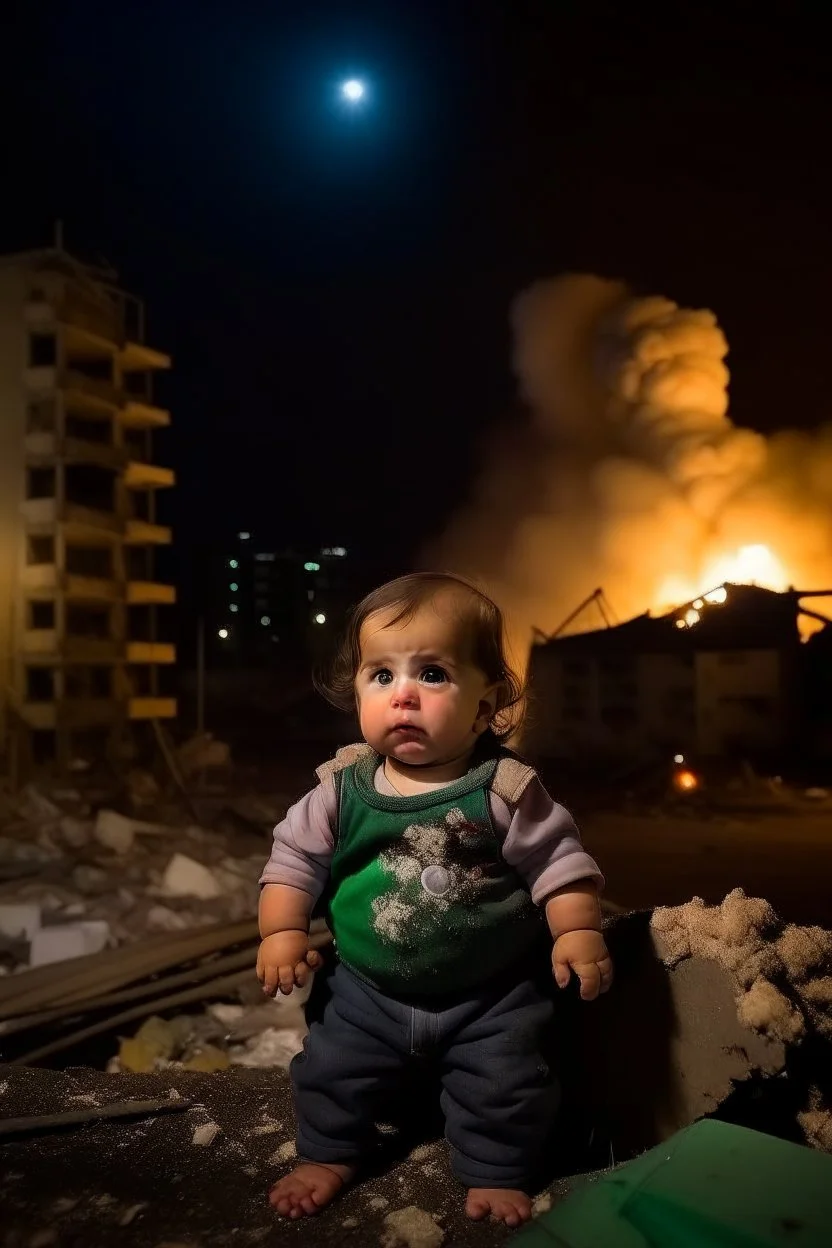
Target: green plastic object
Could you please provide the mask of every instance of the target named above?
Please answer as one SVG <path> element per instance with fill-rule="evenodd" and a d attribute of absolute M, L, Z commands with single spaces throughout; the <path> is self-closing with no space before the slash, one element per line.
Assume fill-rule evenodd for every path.
<path fill-rule="evenodd" d="M 561 1203 L 512 1237 L 520 1248 L 832 1248 L 832 1156 L 752 1130 L 712 1120 L 702 1120 L 637 1159 L 580 1186 Z"/>

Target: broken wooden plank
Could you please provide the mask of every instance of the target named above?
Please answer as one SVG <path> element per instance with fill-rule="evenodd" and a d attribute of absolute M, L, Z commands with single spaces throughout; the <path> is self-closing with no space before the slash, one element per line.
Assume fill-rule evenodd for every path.
<path fill-rule="evenodd" d="M 255 941 L 259 935 L 257 922 L 253 919 L 214 927 L 191 929 L 187 932 L 172 934 L 166 933 L 135 944 L 34 969 L 0 980 L 0 1019 L 7 1018 L 84 1000 L 116 990 L 163 970 L 181 965 L 234 945 Z"/>
<path fill-rule="evenodd" d="M 162 1113 L 181 1112 L 191 1107 L 193 1103 L 185 1098 L 167 1098 L 163 1100 L 133 1101 L 121 1102 L 103 1106 L 89 1106 L 82 1109 L 53 1114 L 4 1119 L 0 1119 L 0 1138 L 5 1140 L 25 1136 L 46 1134 L 69 1127 L 85 1125 L 92 1122 L 155 1116 Z"/>
<path fill-rule="evenodd" d="M 252 967 L 189 989 L 149 1000 L 76 1031 L 71 1032 L 50 1042 L 11 1061 L 8 1065 L 24 1065 L 37 1062 L 92 1038 L 140 1018 L 232 993 L 243 983 L 250 982 L 254 972 Z"/>
<path fill-rule="evenodd" d="M 235 970 L 250 967 L 253 974 L 256 961 L 256 948 L 249 947 L 225 956 L 196 966 L 180 973 L 153 980 L 124 990 L 65 1004 L 56 1008 L 11 1018 L 0 1022 L 0 1037 L 9 1036 L 101 1008 L 108 1008 L 149 997 L 187 985 L 218 977 Z M 331 934 L 321 921 L 316 921 L 310 930 L 310 947 L 319 951 L 332 941 Z"/>

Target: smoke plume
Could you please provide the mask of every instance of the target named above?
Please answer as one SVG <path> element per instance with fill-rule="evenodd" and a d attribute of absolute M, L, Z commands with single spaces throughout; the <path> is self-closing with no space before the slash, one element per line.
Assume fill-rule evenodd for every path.
<path fill-rule="evenodd" d="M 491 434 L 470 502 L 454 520 L 429 561 L 485 581 L 511 616 L 515 644 L 525 650 L 532 626 L 549 633 L 599 586 L 619 618 L 675 607 L 727 580 L 806 590 L 832 586 L 832 429 L 809 435 L 787 431 L 768 437 L 735 426 L 728 417 L 727 343 L 712 311 L 684 309 L 665 297 L 636 298 L 621 284 L 586 275 L 538 282 L 518 297 L 512 309 L 513 363 L 526 414 Z M 601 618 L 584 615 L 568 631 L 598 627 Z"/>

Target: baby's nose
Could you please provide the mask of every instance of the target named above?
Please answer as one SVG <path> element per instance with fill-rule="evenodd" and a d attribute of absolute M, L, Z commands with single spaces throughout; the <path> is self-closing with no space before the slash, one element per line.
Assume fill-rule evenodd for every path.
<path fill-rule="evenodd" d="M 395 706 L 410 706 L 415 705 L 418 699 L 416 687 L 414 683 L 410 681 L 404 681 L 394 687 L 392 701 Z"/>

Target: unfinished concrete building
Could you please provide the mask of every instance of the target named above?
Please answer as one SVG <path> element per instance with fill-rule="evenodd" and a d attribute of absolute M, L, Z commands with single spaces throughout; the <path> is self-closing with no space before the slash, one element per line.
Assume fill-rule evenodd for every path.
<path fill-rule="evenodd" d="M 63 766 L 78 758 L 117 759 L 129 752 L 133 723 L 175 716 L 176 700 L 163 694 L 162 668 L 175 662 L 174 646 L 160 640 L 159 610 L 175 603 L 175 587 L 160 583 L 153 572 L 156 549 L 171 542 L 171 529 L 156 522 L 156 491 L 174 485 L 174 472 L 153 463 L 152 435 L 169 423 L 169 413 L 153 403 L 153 374 L 170 366 L 170 358 L 144 343 L 143 304 L 117 288 L 115 273 L 81 264 L 58 247 L 0 257 L 0 748 L 13 775 L 23 776 L 33 760 L 54 758 Z"/>

